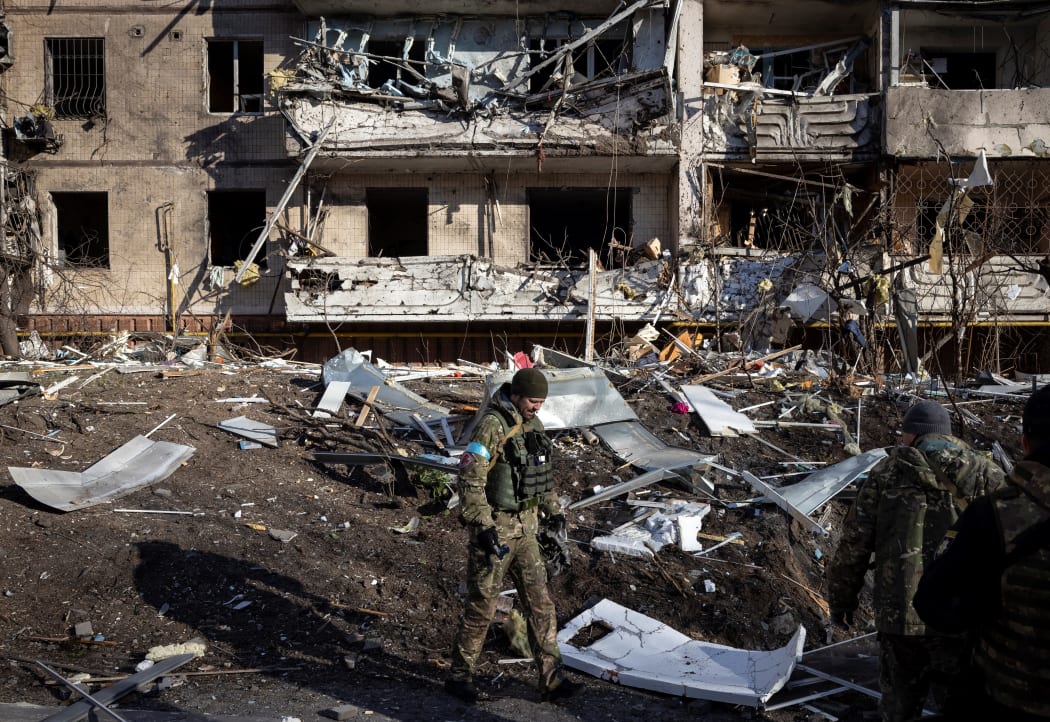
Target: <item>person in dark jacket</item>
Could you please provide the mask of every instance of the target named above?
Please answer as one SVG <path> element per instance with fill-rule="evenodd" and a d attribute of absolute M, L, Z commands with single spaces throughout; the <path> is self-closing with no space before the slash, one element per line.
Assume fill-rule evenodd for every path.
<path fill-rule="evenodd" d="M 970 505 L 946 538 L 941 553 L 927 566 L 912 604 L 922 620 L 932 628 L 949 633 L 962 631 L 975 637 L 974 660 L 986 694 L 982 708 L 972 708 L 966 718 L 1014 722 L 1050 719 L 1050 386 L 1044 386 L 1031 395 L 1023 411 L 1021 444 L 1026 457 L 1011 470 L 1006 487 Z"/>
<path fill-rule="evenodd" d="M 493 395 L 488 408 L 472 433 L 471 440 L 462 458 L 460 478 L 461 519 L 469 530 L 467 600 L 453 647 L 450 676 L 444 684 L 447 692 L 471 704 L 485 697 L 474 683 L 474 673 L 506 576 L 510 575 L 525 613 L 529 643 L 537 666 L 541 698 L 548 702 L 574 694 L 579 685 L 564 676 L 557 639 L 556 611 L 547 586 L 546 563 L 537 537 L 541 522 L 562 532 L 567 522 L 552 484 L 552 446 L 537 415 L 548 394 L 548 379 L 536 368 L 521 369 Z"/>
<path fill-rule="evenodd" d="M 933 401 L 922 401 L 912 406 L 903 419 L 901 443 L 869 474 L 844 522 L 842 537 L 826 571 L 833 624 L 849 626 L 874 554 L 873 606 L 880 645 L 880 711 L 883 722 L 905 722 L 921 715 L 930 688 L 941 705 L 958 693 L 948 687 L 960 674 L 965 656 L 964 639 L 929 633 L 910 605 L 918 580 L 944 534 L 957 519 L 959 511 L 973 499 L 1003 484 L 1003 471 L 952 434 L 951 419 L 944 407 Z"/>

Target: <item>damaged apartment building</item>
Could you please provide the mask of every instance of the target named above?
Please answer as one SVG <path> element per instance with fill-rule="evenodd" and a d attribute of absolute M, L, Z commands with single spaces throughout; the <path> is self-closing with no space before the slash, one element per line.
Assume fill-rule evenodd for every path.
<path fill-rule="evenodd" d="M 202 333 L 222 321 L 271 345 L 294 344 L 312 361 L 350 345 L 407 361 L 480 357 L 537 343 L 589 356 L 629 337 L 647 324 L 719 337 L 732 331 L 738 344 L 758 349 L 810 331 L 824 333 L 849 318 L 901 348 L 908 368 L 949 339 L 959 348 L 976 333 L 1017 334 L 1011 366 L 1034 365 L 1033 331 L 1050 323 L 1050 242 L 1047 144 L 1050 138 L 1050 10 L 1044 2 L 817 1 L 732 3 L 679 0 L 502 0 L 364 3 L 355 0 L 187 0 L 170 6 L 115 0 L 23 0 L 5 11 L 0 31 L 0 84 L 4 96 L 6 269 L 0 338 L 30 330 L 55 338 L 120 330 Z"/>

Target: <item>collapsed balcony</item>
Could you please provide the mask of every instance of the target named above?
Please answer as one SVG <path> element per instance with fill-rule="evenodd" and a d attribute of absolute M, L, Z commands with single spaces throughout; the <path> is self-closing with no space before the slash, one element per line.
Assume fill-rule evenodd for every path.
<path fill-rule="evenodd" d="M 656 164 L 665 169 L 673 166 L 677 150 L 670 80 L 664 62 L 664 10 L 659 3 L 640 0 L 606 18 L 582 19 L 567 15 L 523 19 L 444 16 L 437 18 L 381 18 L 320 20 L 312 40 L 295 39 L 304 49 L 294 70 L 273 79 L 280 106 L 297 138 L 289 139 L 290 154 L 297 155 L 303 143 L 312 143 L 325 131 L 322 157 L 335 155 L 367 163 L 368 159 L 416 159 L 425 154 L 430 165 L 455 167 L 469 157 L 472 164 L 487 157 L 520 158 L 542 169 L 543 161 L 593 156 L 661 159 Z"/>
<path fill-rule="evenodd" d="M 742 45 L 731 51 L 712 51 L 705 56 L 706 79 L 703 96 L 692 104 L 702 109 L 704 121 L 704 157 L 725 160 L 830 160 L 847 161 L 877 158 L 880 142 L 877 93 L 868 92 L 871 85 L 863 72 L 855 78 L 854 66 L 863 67 L 869 44 L 867 37 L 856 37 L 796 48 L 751 51 Z"/>

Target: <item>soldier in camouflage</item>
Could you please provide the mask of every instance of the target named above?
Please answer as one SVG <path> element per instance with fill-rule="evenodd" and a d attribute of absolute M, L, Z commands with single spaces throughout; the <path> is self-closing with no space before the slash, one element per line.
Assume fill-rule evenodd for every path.
<path fill-rule="evenodd" d="M 880 646 L 881 719 L 885 722 L 919 719 L 930 687 L 941 704 L 958 697 L 967 653 L 965 640 L 955 636 L 929 634 L 910 604 L 926 561 L 931 560 L 938 544 L 961 512 L 973 499 L 1001 486 L 1004 474 L 987 458 L 973 451 L 965 442 L 952 436 L 950 415 L 939 403 L 926 400 L 914 405 L 904 417 L 901 443 L 869 474 L 844 522 L 841 541 L 826 570 L 832 623 L 849 627 L 869 566 L 874 566 L 873 605 Z"/>
<path fill-rule="evenodd" d="M 1022 416 L 1022 447 L 1026 457 L 1013 468 L 1003 488 L 969 506 L 946 539 L 944 548 L 926 569 L 913 602 L 915 610 L 930 627 L 948 633 L 968 633 L 976 637 L 974 661 L 983 678 L 980 685 L 986 695 L 964 718 L 1017 722 L 1050 720 L 1050 386 L 1043 386 L 1029 397 Z"/>
<path fill-rule="evenodd" d="M 539 673 L 539 689 L 542 700 L 554 700 L 572 695 L 579 685 L 563 676 L 558 645 L 556 611 L 547 587 L 546 567 L 537 536 L 542 521 L 556 532 L 564 532 L 565 518 L 553 488 L 551 452 L 553 448 L 537 415 L 549 391 L 546 377 L 536 368 L 521 369 L 493 395 L 489 407 L 477 425 L 462 460 L 465 465 L 460 472 L 461 519 L 469 529 L 467 597 L 464 613 L 453 645 L 451 672 L 444 689 L 471 704 L 485 697 L 474 684 L 473 676 L 506 574 L 510 575 L 525 613 L 529 641 Z"/>

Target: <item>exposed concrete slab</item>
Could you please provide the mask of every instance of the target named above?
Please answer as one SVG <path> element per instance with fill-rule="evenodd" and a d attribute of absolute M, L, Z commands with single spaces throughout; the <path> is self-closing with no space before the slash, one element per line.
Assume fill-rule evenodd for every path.
<path fill-rule="evenodd" d="M 984 149 L 989 158 L 1041 158 L 1050 139 L 1050 126 L 1046 111 L 1050 106 L 1050 88 L 1036 88 L 997 90 L 948 90 L 920 87 L 890 87 L 885 94 L 887 152 L 901 158 L 936 158 L 941 152 L 953 157 L 976 155 L 978 149 Z M 933 136 L 926 129 L 932 125 L 937 129 Z"/>

